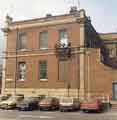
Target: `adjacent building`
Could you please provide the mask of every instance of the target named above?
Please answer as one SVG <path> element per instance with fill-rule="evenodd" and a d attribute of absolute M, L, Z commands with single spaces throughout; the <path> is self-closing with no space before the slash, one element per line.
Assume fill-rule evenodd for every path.
<path fill-rule="evenodd" d="M 91 23 L 90 17 L 88 17 L 83 9 L 79 10 L 78 11 L 76 7 L 72 7 L 68 14 L 56 16 L 50 15 L 52 14 L 47 14 L 44 18 L 40 18 L 22 21 L 15 22 L 8 15 L 6 18 L 6 25 L 3 29 L 6 41 L 6 59 L 4 59 L 4 67 L 2 85 L 2 93 L 20 94 L 29 95 L 38 95 L 55 96 L 59 97 L 64 96 L 78 97 L 83 98 L 92 96 L 107 96 L 113 99 L 117 99 L 117 83 L 116 56 L 116 52 L 110 49 L 110 46 L 115 47 L 116 45 L 113 39 L 109 38 L 107 34 L 101 34 L 97 33 Z M 114 43 L 111 46 L 110 42 Z"/>

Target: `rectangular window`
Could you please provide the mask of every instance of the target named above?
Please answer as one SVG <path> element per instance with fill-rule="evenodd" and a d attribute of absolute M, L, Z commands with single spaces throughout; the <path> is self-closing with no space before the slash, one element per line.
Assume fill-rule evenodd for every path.
<path fill-rule="evenodd" d="M 39 64 L 39 79 L 42 80 L 47 80 L 47 61 L 45 59 L 44 61 L 40 61 Z"/>
<path fill-rule="evenodd" d="M 40 39 L 39 39 L 40 41 L 39 46 L 40 44 L 40 49 L 47 49 L 48 47 L 48 32 L 47 32 L 43 31 L 45 32 L 40 32 Z"/>
<path fill-rule="evenodd" d="M 113 48 L 109 48 L 109 57 L 112 58 L 116 56 L 115 53 L 115 49 Z"/>
<path fill-rule="evenodd" d="M 62 45 L 64 44 L 65 46 L 68 45 L 68 35 L 66 30 L 60 30 L 59 33 L 59 40 Z"/>
<path fill-rule="evenodd" d="M 114 80 L 113 83 L 113 99 L 116 100 L 117 100 L 117 80 Z"/>
<path fill-rule="evenodd" d="M 26 72 L 26 66 L 25 62 L 19 62 L 18 65 L 18 79 L 22 81 L 24 81 Z"/>
<path fill-rule="evenodd" d="M 19 33 L 18 38 L 18 48 L 19 50 L 26 49 L 26 42 L 27 38 L 26 33 Z"/>

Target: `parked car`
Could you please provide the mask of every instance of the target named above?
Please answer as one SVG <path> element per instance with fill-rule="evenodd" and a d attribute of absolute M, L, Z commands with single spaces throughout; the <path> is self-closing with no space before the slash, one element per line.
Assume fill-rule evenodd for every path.
<path fill-rule="evenodd" d="M 0 102 L 1 102 L 8 99 L 10 96 L 4 95 L 0 95 Z"/>
<path fill-rule="evenodd" d="M 93 111 L 97 112 L 101 112 L 102 108 L 102 104 L 101 100 L 97 99 L 90 99 L 83 101 L 81 104 L 81 110 L 84 112 L 89 112 Z"/>
<path fill-rule="evenodd" d="M 17 103 L 22 100 L 23 100 L 24 97 L 22 96 L 15 95 L 17 96 L 12 96 L 6 100 L 1 102 L 0 103 L 0 108 L 6 109 L 10 109 L 15 108 Z"/>
<path fill-rule="evenodd" d="M 42 110 L 55 110 L 59 108 L 59 99 L 58 99 L 54 97 L 48 97 L 50 98 L 45 98 L 40 101 L 39 104 L 39 109 Z"/>
<path fill-rule="evenodd" d="M 25 97 L 24 100 L 23 100 L 17 104 L 18 111 L 19 110 L 31 110 L 38 109 L 38 103 L 40 99 L 38 98 L 40 97 Z"/>
<path fill-rule="evenodd" d="M 80 107 L 80 103 L 78 98 L 64 97 L 66 98 L 61 98 L 59 102 L 60 107 L 59 108 L 59 109 L 61 112 L 71 110 L 69 111 L 74 111 L 79 109 Z"/>

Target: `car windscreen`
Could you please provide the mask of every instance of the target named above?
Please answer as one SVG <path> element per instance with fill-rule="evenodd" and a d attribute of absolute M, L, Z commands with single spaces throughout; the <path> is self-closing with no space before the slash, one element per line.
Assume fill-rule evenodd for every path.
<path fill-rule="evenodd" d="M 73 99 L 68 98 L 70 99 L 66 98 L 63 98 L 65 99 L 61 99 L 60 102 L 65 103 L 72 103 L 73 101 Z"/>
<path fill-rule="evenodd" d="M 44 99 L 40 102 L 43 103 L 51 103 L 52 99 L 51 98 L 47 98 L 45 99 Z"/>
<path fill-rule="evenodd" d="M 39 99 L 36 97 L 27 97 L 23 99 L 25 100 L 23 101 L 35 101 Z"/>
<path fill-rule="evenodd" d="M 8 99 L 9 100 L 15 100 L 19 99 L 15 96 L 13 96 Z"/>
<path fill-rule="evenodd" d="M 0 102 L 2 100 L 6 100 L 10 97 L 6 96 L 1 96 L 0 98 Z"/>

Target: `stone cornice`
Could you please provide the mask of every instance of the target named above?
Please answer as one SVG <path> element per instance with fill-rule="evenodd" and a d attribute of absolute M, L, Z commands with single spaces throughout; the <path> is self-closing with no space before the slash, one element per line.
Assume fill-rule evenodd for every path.
<path fill-rule="evenodd" d="M 41 22 L 25 23 L 27 24 L 23 23 L 25 24 L 11 24 L 9 27 L 10 30 L 13 30 L 18 28 L 19 29 L 23 29 L 35 27 L 41 27 L 45 26 L 54 25 L 63 24 L 76 22 L 76 17 L 72 17 L 70 18 L 63 19 L 57 20 L 52 20 Z"/>

